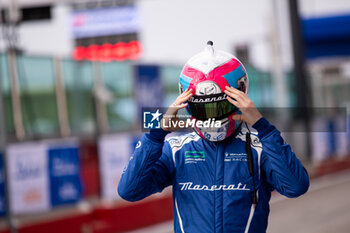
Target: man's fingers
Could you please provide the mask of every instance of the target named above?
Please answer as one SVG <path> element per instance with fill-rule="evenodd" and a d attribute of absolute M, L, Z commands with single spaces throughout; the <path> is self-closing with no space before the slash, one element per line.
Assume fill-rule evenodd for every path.
<path fill-rule="evenodd" d="M 231 93 L 235 94 L 241 97 L 243 97 L 247 95 L 243 92 L 237 89 L 232 87 L 227 86 L 225 87 L 228 92 Z"/>
<path fill-rule="evenodd" d="M 184 91 L 181 95 L 182 96 L 183 96 L 187 95 L 192 94 L 192 89 L 188 89 Z"/>
<path fill-rule="evenodd" d="M 232 98 L 233 98 L 241 104 L 242 106 L 249 105 L 251 101 L 248 96 L 244 93 L 234 88 L 232 88 L 230 87 L 230 90 L 228 89 L 228 87 L 225 91 L 226 94 Z M 234 90 L 233 92 L 229 91 L 232 90 Z"/>
<path fill-rule="evenodd" d="M 241 96 L 236 93 L 231 92 L 227 90 L 226 90 L 223 92 L 232 98 L 237 99 L 235 100 L 240 100 L 241 98 Z"/>
<path fill-rule="evenodd" d="M 236 100 L 237 101 L 241 100 L 240 99 L 240 96 L 237 95 L 229 92 L 227 91 L 225 91 L 225 94 L 227 94 L 227 96 L 232 98 Z"/>
<path fill-rule="evenodd" d="M 177 98 L 176 103 L 177 104 L 179 105 L 187 101 L 191 98 L 192 94 L 191 92 L 187 93 L 185 95 L 181 95 Z"/>
<path fill-rule="evenodd" d="M 244 93 L 234 88 L 229 87 L 229 89 L 227 86 L 225 91 L 223 92 L 228 93 L 238 96 L 240 96 L 241 97 Z"/>
<path fill-rule="evenodd" d="M 244 94 L 245 93 L 233 87 L 228 86 L 224 87 L 227 89 L 225 90 L 228 90 L 232 92 L 240 94 Z"/>
<path fill-rule="evenodd" d="M 192 89 L 190 88 L 189 88 L 185 90 L 185 92 L 192 93 Z"/>
<path fill-rule="evenodd" d="M 175 117 L 178 111 L 179 110 L 184 108 L 188 106 L 188 103 L 184 103 L 180 104 L 173 103 L 172 106 L 171 104 L 166 114 L 169 117 Z"/>
<path fill-rule="evenodd" d="M 189 94 L 193 94 L 192 93 L 191 89 L 187 89 L 187 90 L 183 92 L 180 96 L 180 97 L 184 96 L 188 96 Z"/>
<path fill-rule="evenodd" d="M 182 94 L 178 96 L 174 103 L 172 103 L 169 107 L 167 111 L 164 115 L 162 119 L 162 128 L 165 130 L 170 131 L 174 131 L 179 127 L 175 127 L 169 126 L 171 127 L 166 126 L 165 122 L 169 123 L 170 122 L 175 122 L 179 120 L 176 115 L 179 110 L 188 106 L 188 103 L 184 103 L 193 95 L 192 93 L 192 89 L 186 89 Z"/>
<path fill-rule="evenodd" d="M 230 97 L 227 97 L 227 100 L 232 104 L 239 108 L 239 106 L 240 106 L 238 102 Z"/>
<path fill-rule="evenodd" d="M 178 109 L 180 109 L 184 108 L 188 106 L 188 103 L 183 103 L 181 104 L 173 106 Z"/>
<path fill-rule="evenodd" d="M 190 91 L 189 93 L 181 97 L 183 100 L 187 101 L 192 95 L 192 94 Z"/>
<path fill-rule="evenodd" d="M 191 91 L 190 92 L 188 88 L 187 90 L 183 92 L 183 93 L 178 96 L 178 98 L 183 98 L 193 93 Z"/>

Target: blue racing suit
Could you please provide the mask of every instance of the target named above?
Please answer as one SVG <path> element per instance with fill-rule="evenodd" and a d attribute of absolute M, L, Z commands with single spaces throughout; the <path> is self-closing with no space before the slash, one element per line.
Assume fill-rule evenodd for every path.
<path fill-rule="evenodd" d="M 226 232 L 255 233 L 266 232 L 269 212 L 269 202 L 273 189 L 288 197 L 297 197 L 305 193 L 309 186 L 309 178 L 306 170 L 292 151 L 290 146 L 282 138 L 279 131 L 264 118 L 260 118 L 252 127 L 247 125 L 242 127 L 238 133 L 227 140 L 220 142 L 211 142 L 203 139 L 196 134 L 192 133 L 170 138 L 165 141 L 166 132 L 162 130 L 153 130 L 148 134 L 142 136 L 127 166 L 124 170 L 118 188 L 118 193 L 124 199 L 130 201 L 138 201 L 154 193 L 162 191 L 166 186 L 173 185 L 173 199 L 174 231 L 195 233 L 200 232 L 210 233 L 215 232 Z M 246 132 L 250 132 L 254 172 L 254 176 L 249 173 L 246 149 Z M 252 203 L 253 190 L 257 190 L 257 204 Z"/>

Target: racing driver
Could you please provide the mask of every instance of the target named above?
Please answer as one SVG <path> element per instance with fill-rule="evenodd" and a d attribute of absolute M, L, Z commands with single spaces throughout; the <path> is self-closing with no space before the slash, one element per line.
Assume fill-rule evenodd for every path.
<path fill-rule="evenodd" d="M 129 162 L 123 172 L 118 188 L 119 195 L 124 199 L 130 201 L 137 201 L 159 191 L 172 184 L 173 200 L 174 232 L 179 233 L 190 232 L 219 233 L 223 232 L 258 233 L 266 232 L 269 212 L 269 202 L 272 190 L 276 190 L 281 194 L 288 197 L 297 197 L 305 193 L 309 186 L 309 178 L 307 172 L 290 147 L 282 138 L 279 131 L 262 116 L 248 96 L 249 83 L 245 68 L 237 58 L 228 53 L 215 50 L 210 40 L 204 50 L 190 59 L 184 67 L 180 76 L 180 94 L 164 115 L 162 121 L 162 128 L 152 130 L 141 137 Z M 176 115 L 181 108 L 186 108 L 194 121 L 204 121 L 211 118 L 221 122 L 220 127 L 193 127 L 194 132 L 164 139 L 168 133 L 177 130 L 177 127 L 169 127 L 168 121 L 179 121 Z"/>

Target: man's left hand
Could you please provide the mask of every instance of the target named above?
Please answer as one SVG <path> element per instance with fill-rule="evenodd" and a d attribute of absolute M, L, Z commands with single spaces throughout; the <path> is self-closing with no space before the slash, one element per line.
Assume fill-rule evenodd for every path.
<path fill-rule="evenodd" d="M 223 92 L 228 95 L 227 100 L 234 105 L 240 110 L 242 114 L 240 115 L 233 115 L 232 118 L 234 120 L 244 121 L 251 125 L 254 125 L 262 116 L 254 104 L 245 93 L 235 88 L 226 86 L 226 90 Z"/>

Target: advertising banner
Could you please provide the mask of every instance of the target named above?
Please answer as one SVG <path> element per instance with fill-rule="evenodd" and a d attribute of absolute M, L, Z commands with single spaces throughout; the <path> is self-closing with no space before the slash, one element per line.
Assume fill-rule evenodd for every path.
<path fill-rule="evenodd" d="M 134 33 L 139 31 L 139 14 L 137 8 L 132 5 L 128 5 L 130 6 L 125 6 L 106 8 L 91 9 L 74 11 L 72 17 L 72 26 L 73 34 L 74 38 L 82 38 L 91 37 L 106 36 L 123 34 Z"/>
<path fill-rule="evenodd" d="M 50 193 L 51 205 L 54 206 L 71 203 L 77 202 L 81 198 L 82 192 L 82 186 L 80 176 L 79 155 L 79 151 L 77 147 L 63 147 L 61 148 L 51 148 L 48 150 L 49 164 L 48 168 L 49 172 L 50 182 Z"/>
<path fill-rule="evenodd" d="M 7 147 L 7 160 L 11 208 L 14 214 L 30 213 L 48 210 L 50 206 L 48 186 L 49 182 L 48 175 L 47 147 L 43 143 L 33 142 L 25 143 L 12 144 Z"/>
<path fill-rule="evenodd" d="M 108 135 L 102 136 L 99 140 L 99 153 L 101 180 L 102 198 L 106 200 L 114 200 L 118 197 L 117 190 L 117 186 L 121 175 L 124 168 L 128 162 L 130 156 L 132 152 L 131 149 L 134 140 L 132 136 L 128 134 L 119 134 L 117 135 Z"/>

